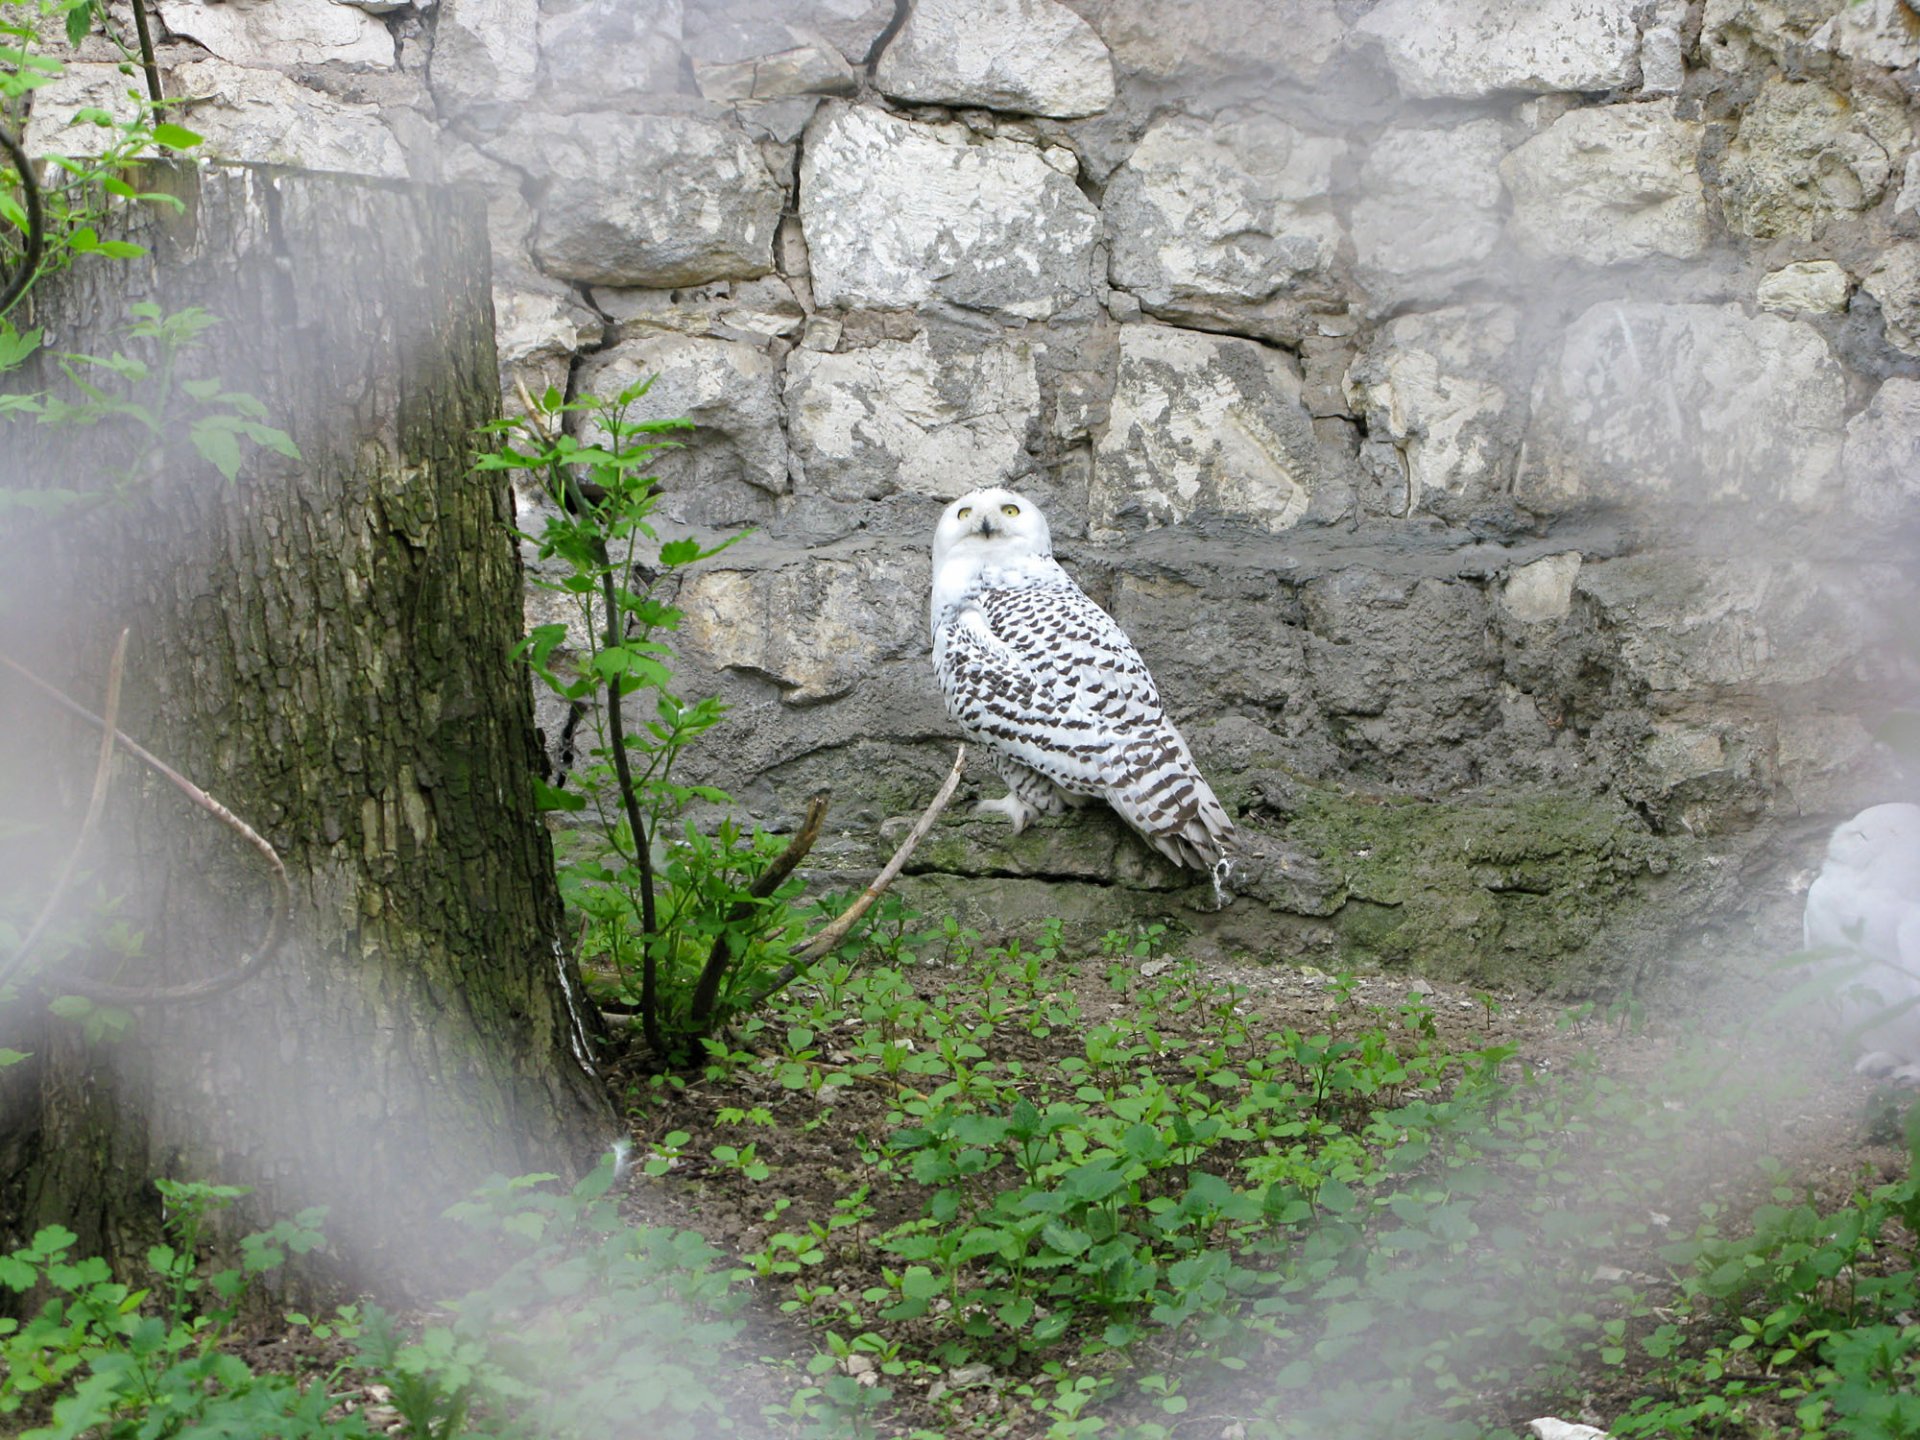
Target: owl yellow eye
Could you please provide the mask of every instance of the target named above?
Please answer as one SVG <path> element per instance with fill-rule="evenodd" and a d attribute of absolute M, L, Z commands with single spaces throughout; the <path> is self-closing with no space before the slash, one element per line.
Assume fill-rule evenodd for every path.
<path fill-rule="evenodd" d="M 957 512 L 958 518 L 964 519 L 969 517 L 972 512 L 972 507 L 961 507 Z"/>
<path fill-rule="evenodd" d="M 1019 505 L 1009 503 L 1002 506 L 1002 513 L 1010 517 L 1017 516 L 1020 512 Z"/>

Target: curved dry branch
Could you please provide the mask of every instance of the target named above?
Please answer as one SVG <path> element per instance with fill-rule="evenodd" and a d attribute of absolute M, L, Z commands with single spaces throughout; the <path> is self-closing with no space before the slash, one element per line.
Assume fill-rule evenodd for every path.
<path fill-rule="evenodd" d="M 837 945 L 891 885 L 952 798 L 963 772 L 967 753 L 965 744 L 958 747 L 952 768 L 938 792 L 881 871 L 844 913 L 794 951 L 794 959 L 764 988 L 756 993 L 743 1008 L 753 1009 L 784 988 Z"/>
<path fill-rule="evenodd" d="M 113 742 L 167 779 L 191 801 L 232 830 L 261 855 L 270 872 L 275 895 L 260 939 L 239 966 L 222 975 L 169 987 L 134 987 L 72 977 L 61 980 L 61 990 L 102 1003 L 132 1005 L 191 1003 L 213 997 L 239 985 L 259 971 L 278 950 L 291 923 L 292 895 L 285 865 L 272 845 L 211 795 L 117 729 L 111 720 L 97 716 L 17 661 L 0 654 L 0 665 L 14 672 L 61 707 L 104 732 L 103 751 Z M 109 709 L 118 708 L 117 688 L 110 686 Z"/>

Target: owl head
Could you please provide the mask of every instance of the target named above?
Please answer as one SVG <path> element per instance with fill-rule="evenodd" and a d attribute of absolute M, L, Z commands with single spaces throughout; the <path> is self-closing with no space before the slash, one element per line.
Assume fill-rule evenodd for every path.
<path fill-rule="evenodd" d="M 967 555 L 983 561 L 1028 556 L 1050 557 L 1052 552 L 1049 525 L 1039 508 L 1025 496 L 1005 488 L 995 487 L 970 492 L 948 504 L 935 530 L 932 559 L 936 569 L 951 555 Z"/>
<path fill-rule="evenodd" d="M 1872 806 L 1835 828 L 1828 846 L 1828 862 L 1853 870 L 1894 873 L 1910 876 L 1914 884 L 1920 884 L 1920 807 L 1902 802 Z"/>

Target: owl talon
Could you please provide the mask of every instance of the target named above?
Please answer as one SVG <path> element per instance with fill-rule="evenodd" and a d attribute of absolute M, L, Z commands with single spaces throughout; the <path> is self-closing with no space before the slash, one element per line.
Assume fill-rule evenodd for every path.
<path fill-rule="evenodd" d="M 975 808 L 977 814 L 994 813 L 1001 815 L 1009 821 L 1014 835 L 1020 834 L 1029 822 L 1040 813 L 1036 808 L 1024 802 L 1018 797 L 1010 793 L 998 799 L 979 801 Z"/>

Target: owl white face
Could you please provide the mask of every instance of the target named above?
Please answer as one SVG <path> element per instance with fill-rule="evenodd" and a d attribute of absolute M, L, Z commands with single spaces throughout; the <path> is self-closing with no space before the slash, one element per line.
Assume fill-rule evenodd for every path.
<path fill-rule="evenodd" d="M 949 504 L 935 530 L 932 558 L 936 570 L 949 555 L 958 552 L 983 560 L 1051 555 L 1050 529 L 1040 509 L 1024 496 L 1007 489 L 996 487 L 970 492 Z"/>
<path fill-rule="evenodd" d="M 1868 808 L 1835 829 L 1828 847 L 1829 860 L 1856 869 L 1903 869 L 1920 873 L 1920 807 L 1902 803 L 1889 803 Z"/>

